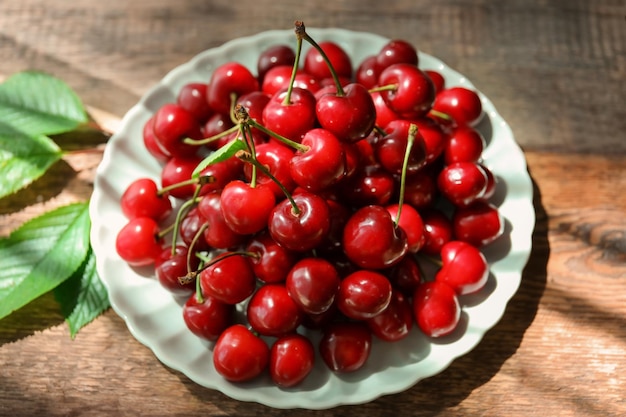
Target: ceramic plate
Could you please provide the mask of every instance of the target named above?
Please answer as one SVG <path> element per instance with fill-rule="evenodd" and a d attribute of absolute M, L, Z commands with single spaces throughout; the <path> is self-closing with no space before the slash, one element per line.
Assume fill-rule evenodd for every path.
<path fill-rule="evenodd" d="M 233 399 L 258 402 L 276 408 L 324 409 L 340 405 L 366 403 L 380 396 L 404 391 L 421 380 L 441 372 L 456 358 L 468 352 L 479 343 L 485 332 L 497 323 L 502 316 L 508 302 L 518 289 L 522 271 L 529 257 L 535 219 L 532 201 L 532 187 L 524 156 L 507 125 L 488 98 L 481 94 L 485 115 L 478 127 L 487 140 L 483 161 L 498 178 L 498 189 L 493 198 L 506 222 L 505 235 L 483 250 L 491 265 L 491 275 L 486 288 L 478 295 L 463 298 L 462 323 L 454 334 L 443 339 L 431 340 L 414 328 L 409 337 L 398 343 L 374 342 L 370 359 L 361 371 L 339 376 L 327 370 L 319 358 L 315 369 L 302 385 L 291 389 L 278 388 L 267 378 L 244 384 L 229 383 L 217 374 L 212 363 L 212 345 L 199 339 L 187 330 L 182 318 L 181 303 L 160 286 L 149 269 L 132 269 L 117 256 L 115 250 L 115 236 L 126 221 L 119 207 L 120 196 L 131 181 L 139 177 L 150 177 L 158 181 L 161 167 L 144 149 L 141 130 L 147 119 L 164 103 L 175 101 L 177 90 L 190 81 L 207 82 L 213 69 L 227 61 L 238 61 L 255 70 L 258 54 L 268 46 L 279 43 L 295 45 L 294 31 L 272 31 L 232 41 L 204 52 L 170 72 L 125 115 L 119 131 L 110 139 L 97 172 L 90 208 L 92 224 L 91 240 L 97 259 L 97 270 L 109 291 L 112 307 L 125 321 L 133 336 L 151 349 L 162 363 L 181 372 L 200 385 L 220 391 Z M 378 51 L 388 40 L 377 35 L 336 29 L 308 29 L 309 33 L 318 41 L 333 40 L 346 49 L 355 63 Z M 420 68 L 437 70 L 445 77 L 447 86 L 459 85 L 474 88 L 470 81 L 434 57 L 420 52 Z"/>

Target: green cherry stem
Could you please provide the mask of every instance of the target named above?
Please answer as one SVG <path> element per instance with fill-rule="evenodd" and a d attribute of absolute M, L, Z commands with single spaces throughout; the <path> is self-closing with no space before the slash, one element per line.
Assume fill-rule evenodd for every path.
<path fill-rule="evenodd" d="M 207 261 L 202 267 L 197 270 L 188 272 L 185 276 L 179 277 L 178 280 L 181 285 L 185 285 L 191 282 L 198 277 L 199 274 L 206 269 L 220 261 L 229 257 L 236 256 L 245 256 L 257 258 L 259 255 L 253 252 L 239 251 L 233 251 L 229 252 L 223 253 Z M 201 280 L 196 280 L 197 282 Z M 195 287 L 198 289 L 198 286 Z"/>
<path fill-rule="evenodd" d="M 417 125 L 411 124 L 409 128 L 407 140 L 407 146 L 405 152 L 401 177 L 398 207 L 397 213 L 394 221 L 396 225 L 399 223 L 404 202 L 404 198 L 406 183 L 407 169 L 411 150 L 414 143 L 415 139 L 418 129 Z"/>
<path fill-rule="evenodd" d="M 196 178 L 193 178 L 186 180 L 161 188 L 157 193 L 160 196 L 164 195 L 174 189 L 186 186 L 191 185 L 197 184 L 199 186 L 195 189 L 200 189 L 204 185 L 209 184 L 215 182 L 215 177 L 207 175 L 203 175 Z"/>
<path fill-rule="evenodd" d="M 193 238 L 189 245 L 186 262 L 187 262 L 187 271 L 189 272 L 192 270 L 191 265 L 191 257 L 196 256 L 194 253 L 194 249 L 196 245 L 199 240 L 203 235 L 205 231 L 208 227 L 208 223 L 203 223 L 196 233 Z"/>
<path fill-rule="evenodd" d="M 294 63 L 290 80 L 288 87 L 287 92 L 283 101 L 283 105 L 287 106 L 292 104 L 291 99 L 292 94 L 299 65 L 302 47 L 302 37 L 300 37 L 296 28 L 296 36 L 297 42 L 295 52 L 295 56 Z"/>
<path fill-rule="evenodd" d="M 397 90 L 399 85 L 397 84 L 389 84 L 387 85 L 374 87 L 368 90 L 369 93 L 381 92 L 390 91 L 395 91 Z"/>

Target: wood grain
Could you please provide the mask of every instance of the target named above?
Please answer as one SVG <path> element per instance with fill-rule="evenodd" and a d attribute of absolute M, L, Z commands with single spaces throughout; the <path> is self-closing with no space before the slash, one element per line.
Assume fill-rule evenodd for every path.
<path fill-rule="evenodd" d="M 239 36 L 277 28 L 289 28 L 296 17 L 311 26 L 336 26 L 406 39 L 467 75 L 492 101 L 511 126 L 526 155 L 529 172 L 534 183 L 536 220 L 531 257 L 524 271 L 520 289 L 509 304 L 505 315 L 473 351 L 453 362 L 443 373 L 422 381 L 409 390 L 356 407 L 341 407 L 322 413 L 331 417 L 357 412 L 365 416 L 407 415 L 424 416 L 626 416 L 626 379 L 626 237 L 626 117 L 626 39 L 623 0 L 525 1 L 453 0 L 442 2 L 404 0 L 385 2 L 349 0 L 320 4 L 290 0 L 281 2 L 247 1 L 154 0 L 149 2 L 28 0 L 0 3 L 0 74 L 7 75 L 23 69 L 42 69 L 65 79 L 91 107 L 105 112 L 101 120 L 116 121 L 168 71 L 203 50 Z M 0 321 L 0 416 L 118 416 L 291 415 L 292 411 L 275 410 L 256 404 L 238 402 L 194 384 L 183 375 L 160 364 L 151 352 L 132 337 L 121 318 L 110 310 L 90 324 L 72 341 L 54 298 L 48 294 Z M 23 222 L 54 207 L 90 197 L 94 175 L 107 136 L 93 134 L 86 142 L 95 152 L 69 154 L 45 176 L 17 194 L 0 200 L 0 236 L 6 236 Z M 303 417 L 321 413 L 298 411 Z"/>

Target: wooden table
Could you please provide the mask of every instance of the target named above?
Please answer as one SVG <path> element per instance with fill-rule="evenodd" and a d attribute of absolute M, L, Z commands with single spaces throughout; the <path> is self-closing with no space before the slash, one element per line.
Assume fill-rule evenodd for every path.
<path fill-rule="evenodd" d="M 103 1 L 22 0 L 0 2 L 0 74 L 6 76 L 24 69 L 43 69 L 66 80 L 89 106 L 108 112 L 110 122 L 123 115 L 149 87 L 170 70 L 199 52 L 236 37 L 270 29 L 289 29 L 295 19 L 303 19 L 309 27 L 333 26 L 375 32 L 388 37 L 406 39 L 468 76 L 493 102 L 511 126 L 526 156 L 534 185 L 537 222 L 533 237 L 533 249 L 520 287 L 502 319 L 473 351 L 453 362 L 448 369 L 400 394 L 387 396 L 359 407 L 341 407 L 326 411 L 323 415 L 344 415 L 350 412 L 369 417 L 385 415 L 454 416 L 626 416 L 626 231 L 626 5 L 623 0 L 429 1 L 414 0 L 325 2 L 325 6 L 303 1 L 203 1 L 199 0 Z M 192 383 L 187 377 L 160 364 L 150 351 L 131 336 L 122 320 L 110 309 L 71 340 L 53 296 L 47 295 L 0 321 L 0 416 L 210 415 L 286 415 L 292 412 L 236 401 Z M 27 190 L 0 201 L 0 235 L 5 236 L 22 222 L 53 207 L 90 198 L 94 171 L 102 155 L 68 157 Z M 298 415 L 319 414 L 299 410 Z"/>

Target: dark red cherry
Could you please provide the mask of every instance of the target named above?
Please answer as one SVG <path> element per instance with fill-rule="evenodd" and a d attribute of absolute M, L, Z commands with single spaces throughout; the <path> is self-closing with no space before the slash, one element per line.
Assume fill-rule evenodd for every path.
<path fill-rule="evenodd" d="M 279 337 L 271 347 L 270 355 L 269 368 L 270 377 L 275 384 L 281 387 L 292 387 L 301 383 L 311 372 L 315 363 L 315 350 L 310 340 L 305 336 L 295 333 Z"/>
<path fill-rule="evenodd" d="M 156 137 L 154 133 L 154 116 L 152 116 L 144 125 L 142 133 L 143 142 L 145 147 L 152 157 L 154 157 L 159 163 L 164 163 L 170 158 L 170 154 L 163 149 L 158 143 Z"/>
<path fill-rule="evenodd" d="M 424 224 L 424 233 L 425 239 L 424 244 L 421 250 L 426 254 L 431 255 L 439 255 L 440 252 L 443 245 L 453 239 L 453 230 L 451 220 L 442 212 L 436 209 L 429 209 L 421 212 L 422 219 Z"/>
<path fill-rule="evenodd" d="M 340 283 L 337 295 L 337 306 L 342 313 L 349 318 L 356 320 L 366 320 L 376 316 L 382 312 L 389 305 L 392 294 L 392 288 L 390 283 L 386 277 L 380 273 L 367 270 L 358 270 L 345 277 Z"/>
<path fill-rule="evenodd" d="M 319 347 L 320 354 L 324 362 L 332 372 L 345 373 L 357 371 L 363 367 L 370 355 L 371 350 L 372 338 L 371 332 L 365 323 L 361 322 L 338 322 L 328 325 L 323 332 Z"/>
<path fill-rule="evenodd" d="M 432 70 L 424 70 L 424 71 L 429 77 L 432 81 L 434 85 L 435 89 L 435 93 L 437 94 L 442 91 L 445 87 L 445 79 L 442 74 L 438 71 Z"/>
<path fill-rule="evenodd" d="M 378 64 L 376 55 L 372 55 L 363 59 L 359 65 L 356 71 L 355 76 L 357 82 L 365 87 L 365 88 L 370 89 L 374 88 L 378 84 L 378 79 L 381 69 Z"/>
<path fill-rule="evenodd" d="M 461 310 L 459 302 L 456 293 L 452 287 L 446 283 L 441 281 L 430 281 L 424 283 L 417 288 L 413 297 L 413 310 L 416 322 L 423 333 L 430 337 L 436 338 L 445 336 L 453 332 L 456 328 L 460 320 Z"/>
<path fill-rule="evenodd" d="M 295 52 L 291 46 L 282 44 L 278 44 L 269 47 L 262 51 L 257 60 L 257 75 L 261 83 L 262 82 L 267 72 L 272 68 L 283 65 L 293 67 L 295 59 Z"/>
<path fill-rule="evenodd" d="M 196 286 L 195 279 L 186 284 L 181 284 L 179 278 L 185 277 L 188 273 L 197 269 L 199 264 L 199 259 L 193 253 L 189 255 L 189 250 L 187 246 L 178 244 L 172 252 L 172 246 L 166 246 L 155 260 L 154 264 L 156 277 L 160 284 L 169 291 L 178 296 L 190 296 L 195 290 Z"/>
<path fill-rule="evenodd" d="M 341 279 L 337 270 L 330 262 L 324 259 L 308 257 L 297 262 L 288 273 L 285 285 L 290 296 L 303 311 L 308 314 L 320 314 L 328 310 L 333 303 L 338 292 Z"/>
<path fill-rule="evenodd" d="M 249 323 L 253 330 L 261 335 L 270 336 L 280 336 L 294 332 L 300 324 L 302 320 L 302 312 L 299 307 L 289 295 L 285 286 L 280 284 L 267 284 L 260 287 L 252 296 L 247 305 L 246 316 Z"/>
<path fill-rule="evenodd" d="M 332 41 L 323 41 L 318 43 L 328 58 L 337 75 L 351 78 L 352 74 L 352 65 L 350 56 L 347 53 L 340 45 Z M 317 48 L 310 48 L 305 54 L 303 66 L 304 71 L 320 79 L 332 77 L 330 69 Z"/>
<path fill-rule="evenodd" d="M 452 118 L 457 125 L 472 125 L 477 123 L 482 117 L 482 103 L 480 97 L 476 91 L 460 86 L 456 86 L 445 89 L 438 94 L 433 104 L 432 108 L 437 111 L 443 113 Z"/>
<path fill-rule="evenodd" d="M 293 69 L 293 65 L 275 66 L 267 72 L 261 87 L 263 93 L 269 94 L 270 96 L 288 88 L 290 83 Z M 297 70 L 293 83 L 294 87 L 305 89 L 315 94 L 322 87 L 319 79 L 312 75 L 301 70 Z"/>
<path fill-rule="evenodd" d="M 366 323 L 375 336 L 384 341 L 393 342 L 403 339 L 408 336 L 414 321 L 412 306 L 408 297 L 398 290 L 394 290 L 389 304 L 381 313 L 371 318 L 367 319 Z"/>
<path fill-rule="evenodd" d="M 205 83 L 191 82 L 181 87 L 177 96 L 177 104 L 190 113 L 198 122 L 203 123 L 210 117 L 213 112 L 207 101 L 207 84 Z"/>
<path fill-rule="evenodd" d="M 419 62 L 418 53 L 414 46 L 410 43 L 404 40 L 398 39 L 393 39 L 383 46 L 376 56 L 376 60 L 378 67 L 383 69 L 395 64 L 401 63 L 408 64 L 417 67 Z"/>
<path fill-rule="evenodd" d="M 212 192 L 203 196 L 198 204 L 197 208 L 199 212 L 205 220 L 208 226 L 205 230 L 203 236 L 206 243 L 211 247 L 218 249 L 229 249 L 245 243 L 245 236 L 234 232 L 227 224 L 224 218 L 221 208 L 221 200 L 219 192 Z"/>
<path fill-rule="evenodd" d="M 266 231 L 251 238 L 246 247 L 246 251 L 255 255 L 249 258 L 255 275 L 259 280 L 265 283 L 275 283 L 282 282 L 286 280 L 287 275 L 297 260 L 297 255 L 293 252 L 279 245 Z"/>
<path fill-rule="evenodd" d="M 227 253 L 216 256 L 223 257 L 201 271 L 199 278 L 202 294 L 211 296 L 227 304 L 237 304 L 245 300 L 254 292 L 256 285 L 256 280 L 251 266 L 247 257 L 243 255 Z"/>
<path fill-rule="evenodd" d="M 183 319 L 188 329 L 197 336 L 210 341 L 216 341 L 219 337 L 227 328 L 233 324 L 235 309 L 234 305 L 227 304 L 209 296 L 203 296 L 200 300 L 195 292 L 193 292 L 183 306 Z"/>
<path fill-rule="evenodd" d="M 425 115 L 432 107 L 435 97 L 434 85 L 428 76 L 422 71 L 414 65 L 401 63 L 392 65 L 383 70 L 379 77 L 379 85 L 384 86 L 393 85 L 395 88 L 383 91 L 382 94 L 390 109 L 400 114 L 412 117 L 419 117 Z"/>
<path fill-rule="evenodd" d="M 493 242 L 503 234 L 504 228 L 504 221 L 497 207 L 485 201 L 478 201 L 466 207 L 456 209 L 452 219 L 454 235 L 457 239 L 467 242 L 478 247 L 486 245 Z"/>
<path fill-rule="evenodd" d="M 201 125 L 191 113 L 179 105 L 172 103 L 167 103 L 158 109 L 153 117 L 153 130 L 156 141 L 163 153 L 169 156 L 182 157 L 190 157 L 197 154 L 199 147 L 186 144 L 182 141 L 187 138 L 196 139 L 201 139 L 203 136 Z"/>
<path fill-rule="evenodd" d="M 405 168 L 404 164 L 405 156 L 408 144 L 409 130 L 411 122 L 404 120 L 394 120 L 387 125 L 385 129 L 386 134 L 373 146 L 376 158 L 383 168 L 395 175 L 400 175 Z M 423 139 L 419 130 L 415 136 L 415 140 L 409 154 L 409 158 L 406 167 L 407 175 L 411 175 L 419 171 L 426 164 L 426 152 Z"/>
<path fill-rule="evenodd" d="M 229 115 L 233 104 L 233 94 L 236 98 L 250 92 L 259 90 L 259 84 L 257 78 L 244 65 L 233 61 L 221 65 L 214 70 L 210 79 L 207 92 L 207 100 L 210 107 L 217 112 L 227 115 Z"/>
<path fill-rule="evenodd" d="M 484 256 L 478 248 L 466 242 L 460 241 L 452 241 L 447 243 L 442 247 L 441 256 L 442 266 L 435 276 L 435 280 L 447 282 L 459 295 L 469 294 L 477 292 L 484 288 L 489 276 L 489 266 Z"/>
<path fill-rule="evenodd" d="M 219 337 L 213 349 L 213 362 L 216 372 L 226 379 L 233 382 L 243 382 L 251 380 L 257 377 L 267 368 L 269 361 L 269 348 L 265 342 L 242 324 L 234 324 L 226 329 Z"/>

